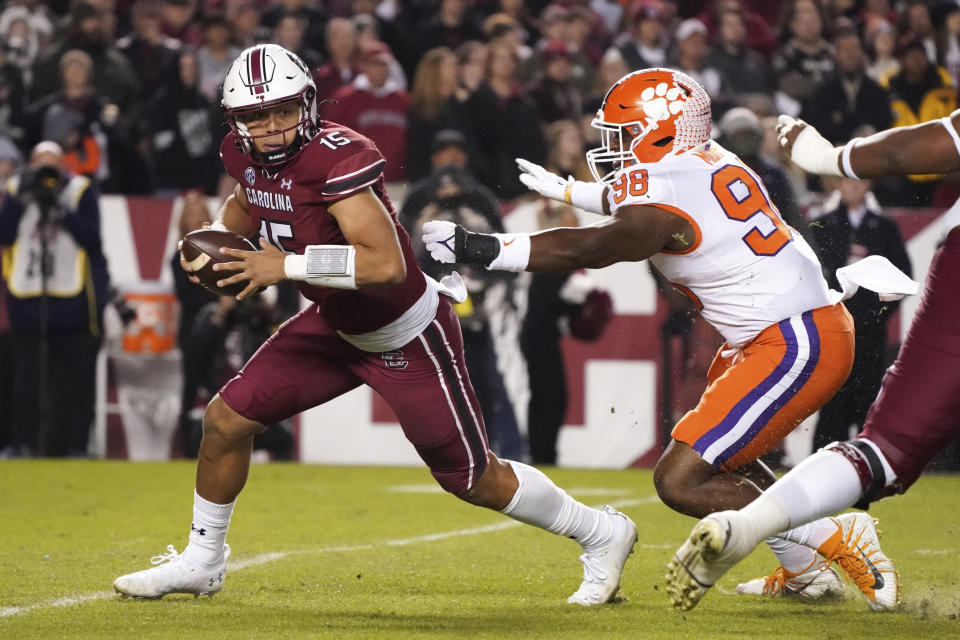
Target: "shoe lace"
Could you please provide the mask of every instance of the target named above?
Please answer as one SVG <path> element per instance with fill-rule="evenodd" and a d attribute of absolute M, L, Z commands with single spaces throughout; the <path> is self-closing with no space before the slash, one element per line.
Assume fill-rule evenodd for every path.
<path fill-rule="evenodd" d="M 166 562 L 171 562 L 182 557 L 180 553 L 179 554 L 172 544 L 166 547 L 168 553 L 157 555 L 151 558 L 151 564 L 156 565 Z"/>
<path fill-rule="evenodd" d="M 603 571 L 589 552 L 580 555 L 580 559 L 584 568 L 584 584 L 597 584 L 607 579 L 607 574 Z"/>
<path fill-rule="evenodd" d="M 843 569 L 848 581 L 853 581 L 862 592 L 869 595 L 873 593 L 874 576 L 866 561 L 880 551 L 876 547 L 866 549 L 860 546 L 859 542 L 863 535 L 861 530 L 854 540 L 853 533 L 853 528 L 851 527 L 834 557 L 828 559 L 836 562 Z"/>
<path fill-rule="evenodd" d="M 782 566 L 780 566 L 769 576 L 764 579 L 764 583 L 762 591 L 762 595 L 769 595 L 774 596 L 780 593 L 784 586 L 787 579 Z"/>

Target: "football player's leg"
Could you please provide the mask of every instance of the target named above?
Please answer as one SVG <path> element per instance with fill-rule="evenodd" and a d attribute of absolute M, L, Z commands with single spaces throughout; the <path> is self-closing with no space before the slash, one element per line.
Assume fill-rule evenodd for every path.
<path fill-rule="evenodd" d="M 402 369 L 370 368 L 364 377 L 387 401 L 400 420 L 406 434 L 443 488 L 469 503 L 498 510 L 517 520 L 578 541 L 583 548 L 584 582 L 569 601 L 587 605 L 609 602 L 616 594 L 624 564 L 637 538 L 636 526 L 624 515 L 608 507 L 602 510 L 590 508 L 574 500 L 541 472 L 523 463 L 499 459 L 489 451 L 480 410 L 464 364 L 459 327 L 449 304 L 442 298 L 437 320 L 403 350 L 408 365 Z"/>
<path fill-rule="evenodd" d="M 667 504 L 684 513 L 701 517 L 713 512 L 744 507 L 759 495 L 759 489 L 738 474 L 717 474 L 708 477 L 710 469 L 739 469 L 779 443 L 793 428 L 821 406 L 842 384 L 849 372 L 853 355 L 852 323 L 846 310 L 840 306 L 815 310 L 767 329 L 744 351 L 743 358 L 718 377 L 711 376 L 711 384 L 697 408 L 686 415 L 673 431 L 675 440 L 658 463 L 654 483 Z M 685 608 L 693 607 L 713 584 L 739 557 L 730 556 L 717 536 L 730 530 L 732 524 L 704 518 L 671 563 L 667 579 L 675 605 Z M 771 540 L 773 551 L 790 566 L 792 578 L 809 570 L 816 560 L 811 551 Z M 736 541 L 737 548 L 749 550 L 759 541 L 746 538 Z"/>
<path fill-rule="evenodd" d="M 355 356 L 353 350 L 324 324 L 313 306 L 286 322 L 262 347 L 236 377 L 226 384 L 208 406 L 204 416 L 204 432 L 198 457 L 197 480 L 189 544 L 181 555 L 169 544 L 167 553 L 154 558 L 155 567 L 118 578 L 114 583 L 115 589 L 125 595 L 146 598 L 158 598 L 170 593 L 214 594 L 222 587 L 229 550 L 225 540 L 235 500 L 247 479 L 253 436 L 267 424 L 271 424 L 335 397 L 359 385 L 361 381 L 342 364 Z"/>

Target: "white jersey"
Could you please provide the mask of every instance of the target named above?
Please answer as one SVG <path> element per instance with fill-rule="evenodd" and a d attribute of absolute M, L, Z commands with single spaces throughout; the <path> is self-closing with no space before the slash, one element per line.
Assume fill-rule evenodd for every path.
<path fill-rule="evenodd" d="M 694 230 L 694 238 L 681 238 L 690 246 L 681 252 L 661 251 L 649 259 L 667 280 L 690 297 L 706 319 L 719 331 L 731 347 L 743 347 L 766 327 L 785 319 L 831 303 L 818 259 L 801 235 L 784 223 L 760 179 L 738 157 L 711 141 L 700 148 L 655 163 L 630 165 L 619 172 L 607 192 L 611 212 L 629 205 L 652 205 L 684 217 Z"/>

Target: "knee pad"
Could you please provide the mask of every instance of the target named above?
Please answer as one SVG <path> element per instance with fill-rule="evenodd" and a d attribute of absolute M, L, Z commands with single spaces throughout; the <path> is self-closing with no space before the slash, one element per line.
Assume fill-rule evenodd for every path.
<path fill-rule="evenodd" d="M 823 448 L 827 451 L 833 451 L 845 457 L 855 469 L 860 480 L 863 496 L 859 502 L 854 505 L 855 508 L 866 510 L 872 502 L 897 493 L 896 486 L 888 485 L 883 464 L 880 458 L 871 446 L 861 440 L 852 440 L 844 442 L 834 442 Z"/>

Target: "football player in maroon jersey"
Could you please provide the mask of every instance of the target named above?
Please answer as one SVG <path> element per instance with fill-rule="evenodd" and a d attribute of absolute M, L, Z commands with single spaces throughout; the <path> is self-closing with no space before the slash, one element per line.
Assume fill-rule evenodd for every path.
<path fill-rule="evenodd" d="M 960 436 L 960 323 L 960 214 L 956 204 L 940 224 L 945 237 L 930 266 L 920 304 L 894 364 L 886 372 L 879 395 L 868 412 L 862 432 L 851 441 L 834 443 L 809 456 L 742 510 L 713 513 L 700 521 L 677 553 L 667 575 L 668 591 L 676 607 L 692 609 L 716 581 L 768 536 L 789 529 L 812 538 L 820 534 L 813 522 L 853 506 L 866 509 L 872 501 L 907 491 L 933 457 Z M 911 174 L 948 173 L 960 170 L 960 109 L 947 117 L 914 126 L 893 128 L 835 148 L 806 122 L 782 115 L 777 128 L 780 142 L 796 164 L 810 173 L 862 179 Z M 878 589 L 883 587 L 882 574 L 864 575 Z"/>
<path fill-rule="evenodd" d="M 577 502 L 536 469 L 519 462 L 498 459 L 489 449 L 482 416 L 464 364 L 462 338 L 451 300 L 464 292 L 457 276 L 437 284 L 419 269 L 411 244 L 387 196 L 382 175 L 385 161 L 372 141 L 344 127 L 317 118 L 316 88 L 306 67 L 297 56 L 274 44 L 249 47 L 234 61 L 224 82 L 222 102 L 231 131 L 220 146 L 223 162 L 238 186 L 221 208 L 216 225 L 249 236 L 259 233 L 261 252 L 223 250 L 237 260 L 219 266 L 236 274 L 225 274 L 221 284 L 248 282 L 238 299 L 284 278 L 293 279 L 312 304 L 282 326 L 209 403 L 204 416 L 190 542 L 181 555 L 171 546 L 152 568 L 117 578 L 113 586 L 126 597 L 157 598 L 175 592 L 212 595 L 222 587 L 229 548 L 224 542 L 234 503 L 248 476 L 252 437 L 265 426 L 332 399 L 364 383 L 388 401 L 406 435 L 442 487 L 467 502 L 497 510 L 514 519 L 575 539 L 583 547 L 584 581 L 568 601 L 588 606 L 610 601 L 617 591 L 623 566 L 637 539 L 636 524 L 612 508 L 594 509 Z"/>

